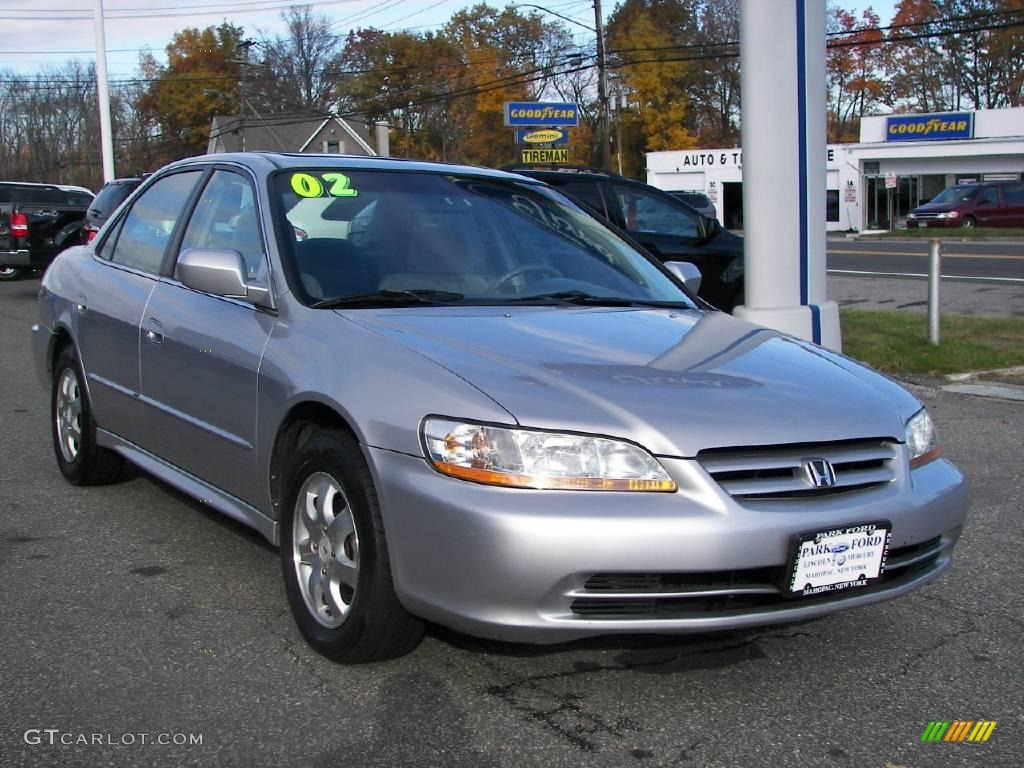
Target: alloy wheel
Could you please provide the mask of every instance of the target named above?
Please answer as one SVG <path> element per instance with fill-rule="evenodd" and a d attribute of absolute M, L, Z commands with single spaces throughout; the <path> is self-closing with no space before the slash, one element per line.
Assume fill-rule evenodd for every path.
<path fill-rule="evenodd" d="M 359 545 L 348 497 L 336 479 L 324 472 L 317 472 L 310 475 L 302 485 L 297 496 L 293 516 L 292 557 L 298 583 L 307 607 L 316 620 L 325 627 L 336 628 L 346 620 L 355 595 L 359 566 Z"/>
<path fill-rule="evenodd" d="M 82 394 L 76 371 L 69 367 L 61 371 L 57 392 L 54 414 L 61 453 L 65 461 L 69 463 L 74 462 L 79 453 L 82 436 Z"/>

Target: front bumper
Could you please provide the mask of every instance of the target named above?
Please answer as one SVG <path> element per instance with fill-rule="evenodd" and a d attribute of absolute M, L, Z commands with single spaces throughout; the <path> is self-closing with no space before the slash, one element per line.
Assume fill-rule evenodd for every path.
<path fill-rule="evenodd" d="M 674 494 L 535 491 L 484 486 L 439 475 L 423 459 L 380 449 L 367 448 L 381 502 L 396 591 L 406 608 L 417 615 L 471 634 L 502 640 L 549 643 L 605 634 L 705 632 L 808 619 L 843 608 L 869 604 L 901 595 L 933 580 L 950 566 L 951 554 L 967 515 L 968 493 L 965 479 L 953 465 L 941 459 L 910 473 L 903 453 L 896 479 L 883 488 L 808 499 L 737 504 L 694 461 L 660 459 L 681 488 Z M 773 574 L 784 578 L 792 534 L 878 520 L 892 521 L 888 577 L 863 590 L 838 593 L 835 597 L 786 600 L 764 587 Z M 702 592 L 697 603 L 684 585 L 711 573 L 718 587 L 714 596 Z M 757 595 L 737 593 L 738 574 L 756 574 L 762 588 Z M 594 579 L 621 577 L 620 593 L 594 592 Z M 603 611 L 581 610 L 595 600 L 627 606 Z M 668 576 L 650 592 L 650 575 Z M 625 585 L 648 584 L 641 593 Z"/>
<path fill-rule="evenodd" d="M 907 220 L 906 225 L 908 229 L 925 228 L 934 229 L 945 228 L 959 228 L 963 225 L 960 217 L 953 219 L 947 219 Z"/>

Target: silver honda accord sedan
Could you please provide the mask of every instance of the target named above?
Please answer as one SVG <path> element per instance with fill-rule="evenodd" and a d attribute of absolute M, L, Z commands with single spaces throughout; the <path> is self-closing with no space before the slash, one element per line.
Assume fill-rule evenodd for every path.
<path fill-rule="evenodd" d="M 371 158 L 250 153 L 193 158 L 167 166 L 144 182 L 90 244 L 63 252 L 43 277 L 33 338 L 38 374 L 51 393 L 51 425 L 57 465 L 78 486 L 111 482 L 129 462 L 260 532 L 279 547 L 287 596 L 299 629 L 315 650 L 349 664 L 395 657 L 416 647 L 427 620 L 493 639 L 545 643 L 613 633 L 688 633 L 800 620 L 895 597 L 930 582 L 947 569 L 966 516 L 969 494 L 962 474 L 943 457 L 929 415 L 917 398 L 891 380 L 838 354 L 712 310 L 693 295 L 699 276 L 688 263 L 662 265 L 547 186 L 516 175 L 468 167 Z"/>

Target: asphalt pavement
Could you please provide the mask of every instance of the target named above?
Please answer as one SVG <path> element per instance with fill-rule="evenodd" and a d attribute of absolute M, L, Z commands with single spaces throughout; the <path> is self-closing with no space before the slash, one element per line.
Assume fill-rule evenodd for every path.
<path fill-rule="evenodd" d="M 595 766 L 835 766 L 839 768 L 1011 768 L 1024 764 L 1024 648 L 1024 515 L 1020 452 L 1024 405 L 922 389 L 950 457 L 973 481 L 973 507 L 951 571 L 933 584 L 898 600 L 843 612 L 809 623 L 695 638 L 620 638 L 549 647 L 499 645 L 433 627 L 418 650 L 397 661 L 360 667 L 337 666 L 314 654 L 301 639 L 287 610 L 276 553 L 260 537 L 142 474 L 114 486 L 80 489 L 63 482 L 51 454 L 47 394 L 34 379 L 28 337 L 38 280 L 0 284 L 0 720 L 0 767 L 32 766 L 309 766 L 409 766 L 524 767 Z M 987 743 L 922 743 L 919 738 L 931 720 L 997 720 Z"/>
<path fill-rule="evenodd" d="M 827 241 L 827 263 L 830 274 L 841 274 L 851 276 L 885 275 L 911 277 L 928 276 L 929 240 L 871 240 L 864 237 L 850 240 L 831 236 Z M 1024 287 L 1024 241 L 955 240 L 955 234 L 943 236 L 942 274 L 945 278 L 966 281 L 975 281 Z"/>

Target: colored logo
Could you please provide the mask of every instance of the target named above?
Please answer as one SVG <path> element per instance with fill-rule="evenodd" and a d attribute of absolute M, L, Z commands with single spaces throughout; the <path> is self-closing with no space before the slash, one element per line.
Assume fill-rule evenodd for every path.
<path fill-rule="evenodd" d="M 521 152 L 521 161 L 523 164 L 564 163 L 568 163 L 569 159 L 567 149 L 523 149 Z"/>
<path fill-rule="evenodd" d="M 968 112 L 926 115 L 904 115 L 888 117 L 886 123 L 886 141 L 895 141 L 944 140 L 973 138 L 973 114 Z"/>
<path fill-rule="evenodd" d="M 512 127 L 536 127 L 540 126 L 573 127 L 578 125 L 579 110 L 578 105 L 571 103 L 541 102 L 505 102 L 505 125 Z"/>
<path fill-rule="evenodd" d="M 534 129 L 526 129 L 520 128 L 516 130 L 516 143 L 523 145 L 539 144 L 556 145 L 563 145 L 568 143 L 569 139 L 568 131 L 556 128 Z"/>
<path fill-rule="evenodd" d="M 988 741 L 998 721 L 930 721 L 921 736 L 921 742 L 953 741 L 958 742 L 966 741 L 975 742 Z"/>

